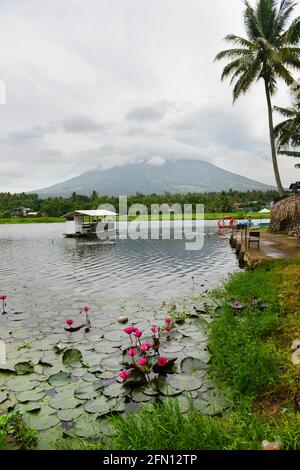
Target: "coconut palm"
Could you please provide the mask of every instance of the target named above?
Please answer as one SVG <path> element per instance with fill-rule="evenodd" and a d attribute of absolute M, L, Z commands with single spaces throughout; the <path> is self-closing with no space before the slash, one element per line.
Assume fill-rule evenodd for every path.
<path fill-rule="evenodd" d="M 300 20 L 299 16 L 291 22 L 291 17 L 296 3 L 289 0 L 258 0 L 255 9 L 250 5 L 248 1 L 244 1 L 245 6 L 244 17 L 244 24 L 247 36 L 246 38 L 230 34 L 225 39 L 237 47 L 222 51 L 216 56 L 216 60 L 229 59 L 230 61 L 225 67 L 222 74 L 222 80 L 231 76 L 231 84 L 234 84 L 233 93 L 234 103 L 241 95 L 246 93 L 254 83 L 263 79 L 267 103 L 271 152 L 275 177 L 279 194 L 284 196 L 284 192 L 279 173 L 273 126 L 273 114 L 271 98 L 276 92 L 278 79 L 282 79 L 287 85 L 293 84 L 294 80 L 290 69 L 300 69 L 300 48 L 297 47 L 300 40 Z"/>
<path fill-rule="evenodd" d="M 278 152 L 279 154 L 300 158 L 300 150 L 296 148 L 300 146 L 300 84 L 297 85 L 292 92 L 293 103 L 292 107 L 287 108 L 279 107 L 275 106 L 274 109 L 286 119 L 277 125 L 274 129 L 275 138 L 277 139 Z M 297 164 L 296 167 L 299 168 L 300 164 Z"/>

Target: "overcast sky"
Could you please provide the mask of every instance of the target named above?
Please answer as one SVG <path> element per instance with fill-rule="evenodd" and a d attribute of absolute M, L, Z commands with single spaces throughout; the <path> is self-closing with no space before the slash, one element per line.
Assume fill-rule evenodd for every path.
<path fill-rule="evenodd" d="M 199 0 L 0 0 L 0 79 L 6 83 L 6 104 L 0 104 L 0 160 L 1 170 L 0 191 L 29 191 L 57 183 L 98 166 L 108 167 L 132 161 L 148 160 L 153 164 L 160 164 L 167 158 L 189 158 L 206 160 L 228 170 L 271 184 L 274 180 L 269 148 L 266 106 L 262 84 L 256 85 L 251 93 L 232 106 L 232 95 L 228 82 L 220 83 L 221 63 L 214 64 L 213 59 L 218 51 L 227 47 L 222 40 L 227 33 L 243 34 L 242 19 L 242 0 L 220 0 L 213 2 Z M 295 160 L 280 156 L 280 167 L 284 184 L 288 185 L 300 177 L 294 167 Z M 289 96 L 283 86 L 274 99 L 276 105 L 289 105 Z M 300 14 L 299 5 L 295 13 Z"/>

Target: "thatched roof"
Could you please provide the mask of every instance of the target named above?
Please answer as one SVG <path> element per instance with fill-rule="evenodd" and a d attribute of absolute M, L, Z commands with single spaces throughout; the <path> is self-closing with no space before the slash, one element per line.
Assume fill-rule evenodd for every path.
<path fill-rule="evenodd" d="M 275 204 L 272 209 L 271 214 L 271 218 L 276 220 L 279 219 L 294 219 L 300 216 L 300 195 L 296 195 L 289 197 L 282 200 Z"/>
<path fill-rule="evenodd" d="M 271 214 L 270 232 L 289 231 L 293 231 L 296 235 L 300 237 L 300 195 L 295 195 L 284 199 L 275 204 L 272 209 Z"/>

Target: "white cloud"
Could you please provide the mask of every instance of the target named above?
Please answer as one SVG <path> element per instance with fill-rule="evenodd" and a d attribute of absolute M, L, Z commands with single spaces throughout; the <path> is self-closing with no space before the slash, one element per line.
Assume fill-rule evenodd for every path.
<path fill-rule="evenodd" d="M 17 191 L 30 190 L 56 183 L 99 165 L 105 168 L 131 161 L 147 160 L 156 164 L 168 158 L 190 158 L 206 160 L 240 174 L 272 184 L 274 180 L 269 148 L 266 106 L 262 85 L 258 85 L 246 96 L 233 106 L 229 84 L 220 82 L 222 64 L 213 64 L 213 58 L 218 51 L 227 46 L 221 39 L 230 32 L 243 35 L 242 22 L 243 3 L 239 0 L 224 0 L 210 3 L 203 0 L 91 0 L 80 2 L 76 0 L 1 0 L 0 5 L 0 42 L 7 47 L 1 49 L 0 62 L 0 79 L 6 83 L 6 104 L 0 106 L 0 162 L 2 175 L 0 191 L 5 190 Z M 299 177 L 292 161 L 281 156 L 279 165 L 286 185 Z M 283 105 L 288 104 L 288 94 L 281 88 L 273 103 Z"/>

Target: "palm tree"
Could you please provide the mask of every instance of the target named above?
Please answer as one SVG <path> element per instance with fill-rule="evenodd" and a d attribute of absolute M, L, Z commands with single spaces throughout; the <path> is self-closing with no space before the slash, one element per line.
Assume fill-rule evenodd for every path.
<path fill-rule="evenodd" d="M 300 85 L 299 82 L 292 92 L 292 96 L 293 100 L 292 107 L 287 108 L 279 107 L 275 106 L 274 109 L 286 119 L 277 125 L 274 129 L 275 138 L 277 139 L 277 143 L 278 153 L 280 154 L 298 158 L 300 157 L 300 150 L 292 150 L 291 147 L 294 148 L 300 147 Z M 300 164 L 296 164 L 295 167 L 299 169 Z"/>
<path fill-rule="evenodd" d="M 300 69 L 300 48 L 297 47 L 300 40 L 300 18 L 298 17 L 292 21 L 290 19 L 296 4 L 291 0 L 267 0 L 258 0 L 256 7 L 252 7 L 248 1 L 244 0 L 245 7 L 244 16 L 244 22 L 247 38 L 241 37 L 231 34 L 224 38 L 238 47 L 220 52 L 214 60 L 231 59 L 222 72 L 222 80 L 230 76 L 232 85 L 234 82 L 233 95 L 234 103 L 239 97 L 250 89 L 251 85 L 262 79 L 264 84 L 267 103 L 270 139 L 272 159 L 275 177 L 279 194 L 283 196 L 284 192 L 279 173 L 273 125 L 273 114 L 271 98 L 277 90 L 277 80 L 281 79 L 288 85 L 294 84 L 294 80 L 289 69 Z"/>

